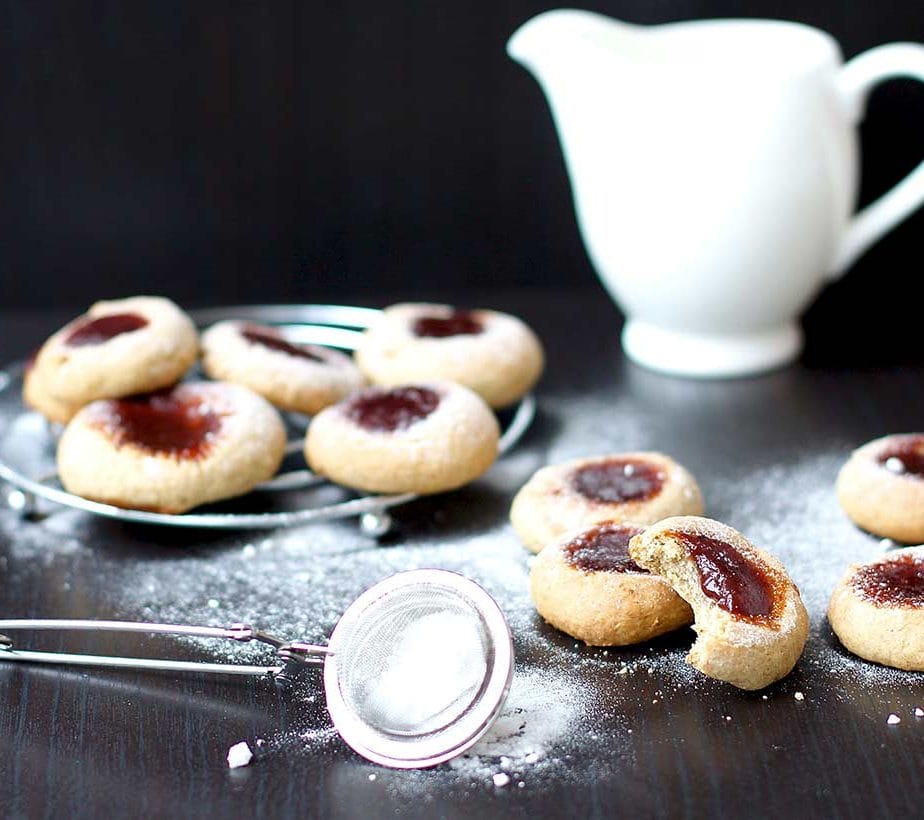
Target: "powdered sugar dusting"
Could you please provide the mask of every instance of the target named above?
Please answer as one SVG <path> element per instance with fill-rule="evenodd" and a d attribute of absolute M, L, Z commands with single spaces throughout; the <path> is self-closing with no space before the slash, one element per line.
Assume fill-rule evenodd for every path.
<path fill-rule="evenodd" d="M 40 522 L 21 523 L 11 512 L 0 512 L 0 528 L 6 547 L 0 558 L 0 577 L 11 582 L 34 583 L 45 561 L 62 570 L 91 564 L 93 574 L 107 579 L 97 615 L 217 626 L 243 620 L 280 636 L 324 643 L 343 611 L 365 589 L 394 572 L 431 566 L 457 571 L 480 583 L 497 599 L 512 629 L 517 664 L 509 697 L 496 724 L 463 756 L 427 772 L 381 770 L 349 752 L 329 722 L 318 675 L 310 672 L 286 693 L 288 723 L 260 745 L 247 738 L 257 768 L 266 756 L 303 756 L 324 768 L 338 796 L 360 789 L 425 807 L 434 795 L 489 793 L 501 801 L 519 793 L 573 786 L 632 767 L 641 751 L 661 737 L 684 737 L 690 750 L 705 736 L 734 738 L 746 715 L 769 709 L 790 709 L 801 720 L 834 704 L 857 704 L 858 689 L 894 697 L 868 709 L 883 732 L 888 713 L 904 719 L 892 736 L 915 728 L 913 708 L 921 703 L 921 676 L 875 666 L 849 655 L 833 637 L 824 617 L 829 594 L 848 564 L 881 556 L 883 544 L 856 529 L 841 512 L 834 493 L 834 477 L 850 449 L 848 441 L 828 451 L 785 456 L 777 463 L 772 452 L 735 460 L 719 452 L 713 464 L 685 463 L 683 448 L 690 431 L 671 432 L 660 417 L 649 418 L 643 383 L 639 395 L 549 396 L 540 403 L 539 429 L 474 487 L 395 509 L 398 536 L 380 545 L 362 535 L 352 520 L 271 533 L 182 534 L 102 522 L 75 511 L 60 511 Z M 644 646 L 615 649 L 588 648 L 548 626 L 537 616 L 528 594 L 529 554 L 520 546 L 505 519 L 513 493 L 543 464 L 603 453 L 648 449 L 666 451 L 690 468 L 704 490 L 707 514 L 731 524 L 782 561 L 801 590 L 813 625 L 808 647 L 793 676 L 756 697 L 706 678 L 683 661 L 694 635 L 685 629 Z M 193 656 L 228 662 L 272 662 L 272 653 L 254 646 L 191 639 L 183 643 Z M 86 614 L 45 611 L 36 615 Z M 222 749 L 242 739 L 232 735 Z M 74 609 L 86 605 L 74 596 Z"/>

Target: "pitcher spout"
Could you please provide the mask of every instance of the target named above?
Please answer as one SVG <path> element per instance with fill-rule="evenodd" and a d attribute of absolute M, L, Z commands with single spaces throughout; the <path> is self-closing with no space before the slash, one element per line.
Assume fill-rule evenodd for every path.
<path fill-rule="evenodd" d="M 596 13 L 574 9 L 553 9 L 539 14 L 521 25 L 508 40 L 506 48 L 508 56 L 522 65 L 538 77 L 543 75 L 551 66 L 564 60 L 577 60 L 589 50 L 594 51 L 601 48 L 607 50 L 612 48 L 612 41 L 617 34 L 628 34 L 641 28 Z"/>

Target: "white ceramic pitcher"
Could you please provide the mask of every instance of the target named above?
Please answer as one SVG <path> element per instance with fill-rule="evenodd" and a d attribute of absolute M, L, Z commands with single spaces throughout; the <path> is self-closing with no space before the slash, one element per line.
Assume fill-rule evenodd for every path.
<path fill-rule="evenodd" d="M 647 27 L 626 24 L 593 13 L 564 9 L 541 13 L 516 31 L 507 45 L 509 55 L 533 72 L 547 95 L 565 155 L 580 229 L 592 262 L 607 289 L 627 315 L 622 346 L 633 360 L 660 371 L 700 377 L 745 375 L 781 365 L 797 357 L 803 344 L 798 318 L 825 282 L 842 274 L 861 253 L 924 201 L 924 163 L 877 201 L 855 215 L 859 165 L 857 128 L 870 87 L 889 77 L 910 76 L 924 81 L 924 45 L 899 43 L 874 48 L 843 65 L 838 45 L 830 35 L 802 24 L 767 20 L 694 21 Z"/>

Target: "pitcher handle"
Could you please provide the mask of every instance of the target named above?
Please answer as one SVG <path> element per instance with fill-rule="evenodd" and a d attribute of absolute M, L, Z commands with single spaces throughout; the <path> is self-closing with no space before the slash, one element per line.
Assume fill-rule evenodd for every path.
<path fill-rule="evenodd" d="M 924 202 L 924 160 L 915 169 L 882 196 L 853 216 L 838 250 L 829 275 L 833 278 L 842 275 L 870 246 L 914 211 Z M 924 45 L 913 43 L 894 43 L 873 48 L 850 60 L 841 70 L 838 81 L 841 94 L 858 122 L 862 119 L 867 97 L 873 86 L 887 79 L 909 77 L 924 82 Z"/>

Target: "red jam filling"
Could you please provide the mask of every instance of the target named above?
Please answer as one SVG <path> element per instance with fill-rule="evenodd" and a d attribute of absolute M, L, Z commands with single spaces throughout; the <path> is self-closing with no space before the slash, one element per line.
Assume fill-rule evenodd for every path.
<path fill-rule="evenodd" d="M 100 344 L 114 337 L 140 329 L 148 325 L 148 320 L 142 316 L 134 313 L 117 313 L 94 318 L 87 318 L 80 321 L 70 332 L 64 340 L 64 344 L 71 347 L 80 347 Z"/>
<path fill-rule="evenodd" d="M 368 390 L 349 401 L 345 408 L 346 416 L 364 429 L 377 432 L 392 432 L 405 429 L 430 415 L 439 406 L 440 396 L 436 391 L 422 387 L 401 387 L 388 390 Z"/>
<path fill-rule="evenodd" d="M 606 503 L 622 503 L 632 501 L 645 501 L 657 495 L 662 489 L 665 478 L 663 471 L 655 465 L 646 461 L 631 459 L 611 459 L 606 461 L 590 464 L 576 469 L 570 476 L 570 482 L 573 489 L 589 500 Z"/>
<path fill-rule="evenodd" d="M 240 331 L 242 336 L 249 342 L 277 352 L 280 352 L 293 357 L 301 358 L 325 364 L 326 360 L 305 348 L 288 342 L 277 332 L 270 328 L 254 325 L 246 325 Z"/>
<path fill-rule="evenodd" d="M 896 558 L 883 561 L 863 567 L 855 574 L 852 583 L 865 597 L 880 606 L 913 607 L 919 608 L 924 607 L 924 556 L 902 555 Z"/>
<path fill-rule="evenodd" d="M 590 572 L 598 571 L 611 572 L 647 572 L 631 559 L 628 552 L 628 547 L 630 539 L 644 530 L 634 526 L 610 522 L 605 522 L 585 531 L 562 547 L 566 561 L 575 568 Z"/>
<path fill-rule="evenodd" d="M 924 437 L 916 436 L 904 440 L 889 448 L 879 455 L 877 460 L 880 465 L 897 474 L 908 474 L 924 478 Z"/>
<path fill-rule="evenodd" d="M 178 397 L 175 392 L 168 391 L 123 398 L 106 402 L 108 413 L 103 425 L 117 447 L 131 445 L 155 454 L 163 454 L 185 459 L 197 459 L 206 455 L 222 424 L 221 416 L 198 398 Z"/>
<path fill-rule="evenodd" d="M 721 608 L 737 617 L 752 621 L 765 622 L 774 617 L 774 579 L 742 554 L 732 545 L 722 540 L 703 535 L 671 531 L 670 536 L 679 540 L 697 567 L 703 592 Z"/>
<path fill-rule="evenodd" d="M 461 335 L 473 335 L 480 334 L 484 328 L 483 324 L 472 312 L 461 310 L 455 310 L 447 317 L 423 316 L 416 319 L 411 327 L 415 336 L 420 337 L 443 338 Z"/>

